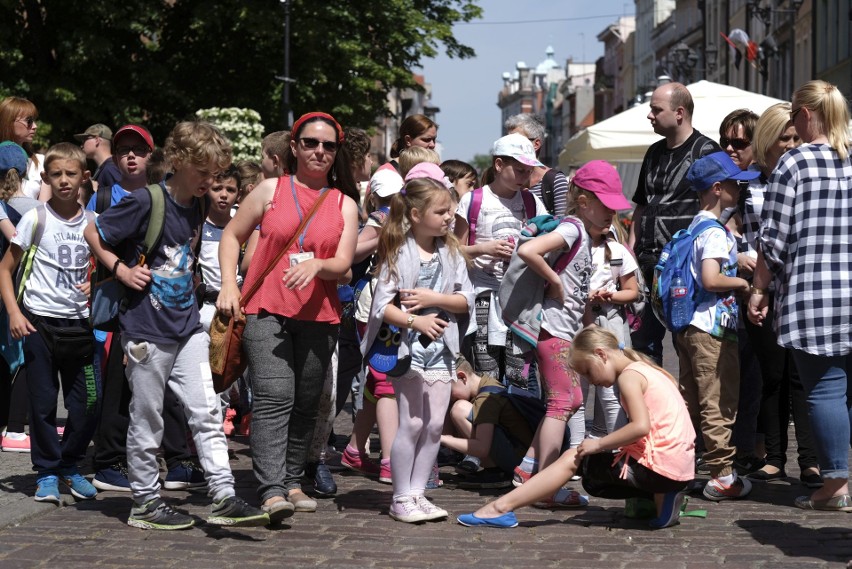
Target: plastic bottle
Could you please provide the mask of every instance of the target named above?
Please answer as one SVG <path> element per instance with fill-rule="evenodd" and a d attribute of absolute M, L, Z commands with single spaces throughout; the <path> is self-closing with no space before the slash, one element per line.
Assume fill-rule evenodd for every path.
<path fill-rule="evenodd" d="M 690 310 L 687 296 L 688 292 L 687 288 L 679 272 L 673 276 L 671 283 L 670 295 L 671 299 L 671 322 L 675 330 L 679 330 L 689 325 L 693 315 Z"/>

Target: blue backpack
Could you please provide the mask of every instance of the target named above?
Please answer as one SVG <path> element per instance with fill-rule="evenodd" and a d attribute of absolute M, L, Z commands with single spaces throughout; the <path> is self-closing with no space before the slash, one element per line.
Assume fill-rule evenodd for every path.
<path fill-rule="evenodd" d="M 688 327 L 698 306 L 715 294 L 703 289 L 693 276 L 690 267 L 693 254 L 693 243 L 700 234 L 713 227 L 725 227 L 717 220 L 708 219 L 701 222 L 691 230 L 683 229 L 676 232 L 669 243 L 665 245 L 654 270 L 654 277 L 651 289 L 651 302 L 655 315 L 670 331 L 677 333 Z M 677 309 L 673 309 L 673 293 L 680 293 L 682 305 Z"/>

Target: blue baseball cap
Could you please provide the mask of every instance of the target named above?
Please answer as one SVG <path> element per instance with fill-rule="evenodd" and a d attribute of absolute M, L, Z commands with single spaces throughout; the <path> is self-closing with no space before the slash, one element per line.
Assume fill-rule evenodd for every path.
<path fill-rule="evenodd" d="M 17 171 L 18 175 L 22 177 L 26 174 L 28 161 L 28 157 L 25 150 L 20 146 L 10 141 L 5 141 L 0 144 L 0 173 L 4 174 L 13 169 Z"/>
<path fill-rule="evenodd" d="M 732 160 L 727 153 L 720 151 L 703 157 L 694 162 L 687 173 L 687 178 L 695 191 L 705 191 L 711 187 L 717 182 L 728 180 L 748 181 L 760 177 L 760 172 L 755 170 L 741 170 Z"/>

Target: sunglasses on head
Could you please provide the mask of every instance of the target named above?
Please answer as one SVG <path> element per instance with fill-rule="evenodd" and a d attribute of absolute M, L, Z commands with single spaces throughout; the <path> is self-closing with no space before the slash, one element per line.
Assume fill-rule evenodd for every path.
<path fill-rule="evenodd" d="M 748 140 L 739 138 L 734 138 L 720 137 L 720 146 L 724 149 L 730 145 L 733 149 L 738 150 L 743 150 L 749 147 L 752 143 Z"/>
<path fill-rule="evenodd" d="M 336 152 L 338 147 L 337 142 L 331 141 L 321 141 L 314 138 L 310 138 L 304 137 L 299 139 L 303 146 L 307 149 L 315 149 L 321 144 L 324 150 L 328 152 Z"/>

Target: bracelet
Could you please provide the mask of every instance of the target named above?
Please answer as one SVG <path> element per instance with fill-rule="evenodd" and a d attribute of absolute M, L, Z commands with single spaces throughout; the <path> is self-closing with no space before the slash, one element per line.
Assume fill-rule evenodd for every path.
<path fill-rule="evenodd" d="M 750 293 L 753 295 L 765 295 L 766 293 L 766 289 L 756 287 L 752 285 L 750 288 Z"/>
<path fill-rule="evenodd" d="M 416 317 L 416 316 L 412 314 L 413 315 L 409 315 L 406 324 L 407 328 L 412 328 L 413 323 Z"/>
<path fill-rule="evenodd" d="M 116 275 L 119 264 L 123 263 L 123 260 L 120 258 L 118 258 L 115 263 L 112 270 L 113 275 Z"/>

